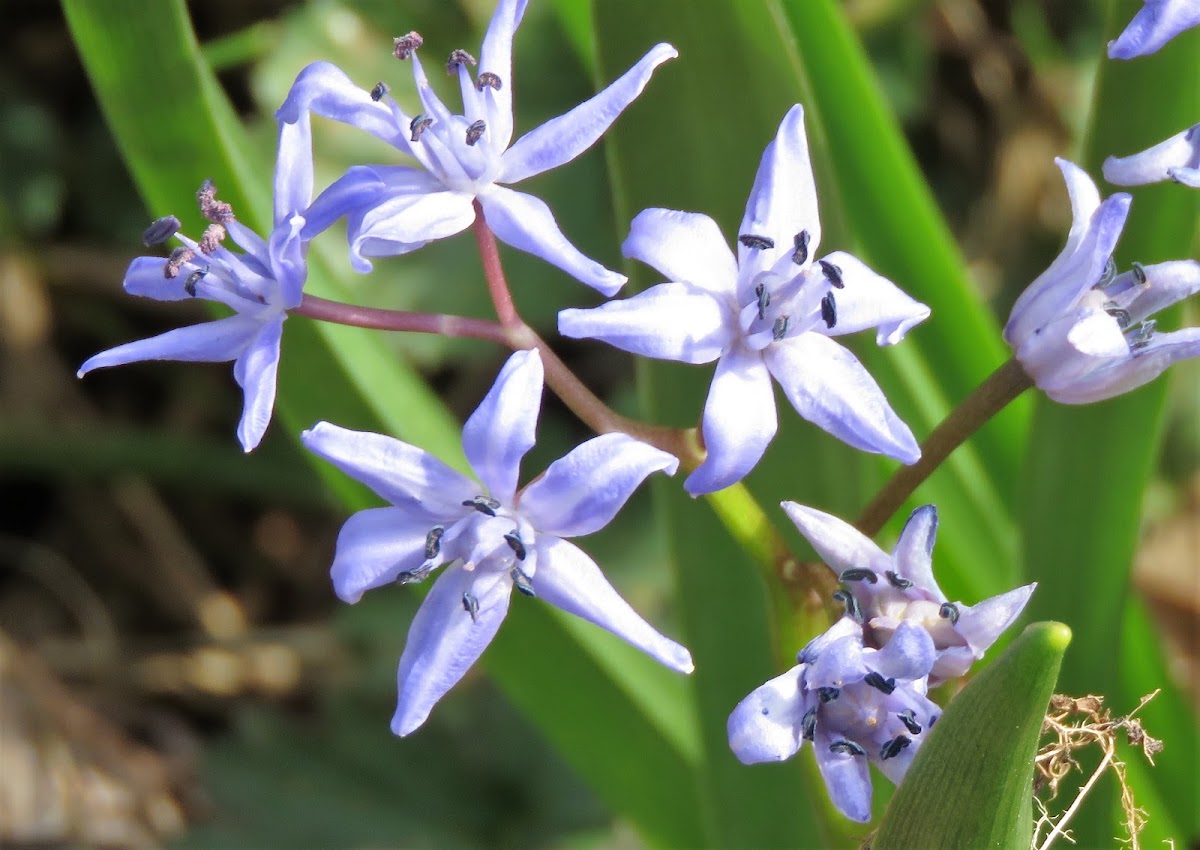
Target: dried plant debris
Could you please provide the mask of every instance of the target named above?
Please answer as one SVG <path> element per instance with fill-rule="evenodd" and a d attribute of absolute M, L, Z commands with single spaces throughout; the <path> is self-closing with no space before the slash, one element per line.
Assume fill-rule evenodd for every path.
<path fill-rule="evenodd" d="M 1091 695 L 1078 698 L 1054 694 L 1043 722 L 1042 736 L 1047 742 L 1041 747 L 1035 761 L 1034 802 L 1040 814 L 1031 845 L 1034 850 L 1045 850 L 1059 836 L 1071 840 L 1066 826 L 1102 774 L 1108 769 L 1115 774 L 1119 787 L 1129 846 L 1134 850 L 1139 848 L 1138 835 L 1145 824 L 1145 813 L 1137 807 L 1127 780 L 1124 763 L 1116 758 L 1117 741 L 1123 731 L 1130 746 L 1139 747 L 1152 765 L 1154 756 L 1162 750 L 1163 742 L 1147 734 L 1136 714 L 1158 694 L 1157 690 L 1141 699 L 1137 707 L 1126 716 L 1113 718 L 1100 696 Z M 1046 804 L 1056 797 L 1061 783 L 1073 772 L 1082 769 L 1074 756 L 1077 751 L 1094 745 L 1098 746 L 1103 756 L 1097 768 L 1082 786 L 1069 807 L 1056 819 Z"/>

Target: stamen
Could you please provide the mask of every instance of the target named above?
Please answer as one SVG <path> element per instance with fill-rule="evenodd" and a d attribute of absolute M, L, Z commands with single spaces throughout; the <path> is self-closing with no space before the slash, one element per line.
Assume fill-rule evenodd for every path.
<path fill-rule="evenodd" d="M 830 291 L 821 300 L 820 306 L 822 318 L 829 329 L 833 328 L 837 321 L 837 313 L 836 302 L 832 291 Z"/>
<path fill-rule="evenodd" d="M 192 272 L 185 281 L 184 289 L 187 294 L 192 297 L 196 297 L 196 288 L 197 284 L 207 273 L 207 269 L 201 268 Z"/>
<path fill-rule="evenodd" d="M 422 113 L 417 115 L 410 121 L 411 141 L 415 142 L 419 141 L 421 134 L 433 123 L 433 119 Z"/>
<path fill-rule="evenodd" d="M 423 45 L 423 38 L 417 31 L 412 31 L 403 36 L 394 38 L 393 53 L 394 57 L 402 61 L 409 59 L 412 54 Z"/>
<path fill-rule="evenodd" d="M 211 254 L 219 248 L 227 233 L 226 229 L 222 224 L 216 223 L 211 223 L 205 230 L 198 244 L 199 249 L 201 253 L 206 255 Z"/>
<path fill-rule="evenodd" d="M 1117 266 L 1114 259 L 1111 255 L 1107 261 L 1101 276 L 1093 288 L 1096 289 L 1104 289 L 1111 285 L 1117 274 Z"/>
<path fill-rule="evenodd" d="M 473 147 L 483 135 L 486 129 L 486 123 L 482 120 L 476 120 L 466 129 L 466 144 Z"/>
<path fill-rule="evenodd" d="M 914 735 L 918 735 L 922 732 L 922 728 L 916 720 L 914 711 L 911 709 L 907 709 L 898 713 L 898 717 L 910 733 Z"/>
<path fill-rule="evenodd" d="M 470 614 L 473 622 L 477 621 L 477 616 L 479 609 L 479 600 L 469 591 L 465 591 L 462 596 L 462 604 L 465 611 Z"/>
<path fill-rule="evenodd" d="M 497 500 L 483 495 L 479 495 L 470 500 L 463 501 L 462 505 L 466 507 L 472 507 L 478 511 L 488 516 L 492 517 L 496 517 L 496 511 L 501 507 L 501 503 Z"/>
<path fill-rule="evenodd" d="M 532 585 L 531 578 L 518 566 L 514 566 L 510 573 L 512 579 L 516 588 L 524 595 L 531 597 L 536 597 L 536 593 Z"/>
<path fill-rule="evenodd" d="M 959 619 L 960 614 L 957 607 L 953 603 L 946 602 L 941 605 L 939 609 L 939 616 L 944 619 L 948 619 L 952 625 L 956 625 Z"/>
<path fill-rule="evenodd" d="M 792 262 L 797 265 L 802 265 L 807 262 L 809 255 L 810 234 L 807 230 L 803 230 L 794 236 L 794 250 L 792 256 Z"/>
<path fill-rule="evenodd" d="M 517 531 L 515 528 L 513 531 L 504 534 L 503 538 L 515 554 L 518 560 L 524 561 L 527 555 L 526 548 Z"/>
<path fill-rule="evenodd" d="M 179 273 L 183 264 L 192 260 L 195 255 L 191 249 L 186 247 L 177 247 L 171 253 L 164 266 L 164 277 L 170 279 L 175 278 Z"/>
<path fill-rule="evenodd" d="M 380 81 L 375 84 L 370 93 L 371 101 L 378 102 L 389 93 L 390 89 L 386 83 Z"/>
<path fill-rule="evenodd" d="M 772 334 L 774 340 L 781 340 L 786 336 L 790 328 L 790 316 L 785 315 L 777 317 L 773 323 Z"/>
<path fill-rule="evenodd" d="M 157 219 L 143 233 L 143 242 L 146 247 L 162 243 L 173 236 L 180 230 L 181 226 L 179 219 L 172 215 Z"/>
<path fill-rule="evenodd" d="M 755 293 L 757 301 L 758 311 L 758 316 L 759 320 L 765 319 L 765 311 L 771 302 L 771 295 L 766 289 L 765 284 L 760 283 L 755 286 Z"/>
<path fill-rule="evenodd" d="M 1131 314 L 1126 310 L 1117 306 L 1114 302 L 1109 302 L 1104 308 L 1105 312 L 1116 320 L 1120 329 L 1123 331 L 1127 329 L 1132 322 Z"/>
<path fill-rule="evenodd" d="M 893 571 L 887 570 L 885 574 L 890 584 L 900 590 L 906 590 L 914 586 L 914 582 L 901 577 Z"/>
<path fill-rule="evenodd" d="M 840 267 L 833 263 L 823 259 L 818 261 L 824 275 L 833 287 L 839 289 L 844 288 L 844 282 L 842 276 L 842 271 Z"/>
<path fill-rule="evenodd" d="M 209 221 L 216 224 L 222 224 L 234 218 L 231 205 L 225 202 L 216 199 L 217 188 L 211 179 L 205 179 L 197 193 L 197 198 L 201 214 Z"/>
<path fill-rule="evenodd" d="M 934 715 L 930 716 L 928 724 L 928 728 L 932 729 L 939 718 L 940 720 L 940 714 L 938 715 Z"/>
<path fill-rule="evenodd" d="M 395 583 L 402 586 L 406 585 L 419 583 L 425 580 L 429 575 L 431 571 L 430 567 L 425 566 L 416 569 L 402 572 L 396 576 Z"/>
<path fill-rule="evenodd" d="M 439 525 L 435 525 L 427 534 L 425 541 L 424 552 L 424 556 L 427 561 L 433 560 L 439 555 L 441 548 L 441 541 L 445 531 L 444 526 Z"/>
<path fill-rule="evenodd" d="M 864 623 L 864 618 L 861 609 L 857 600 L 849 591 L 839 589 L 832 594 L 832 598 L 836 601 L 842 602 L 845 608 L 845 613 L 850 616 L 858 623 Z"/>
<path fill-rule="evenodd" d="M 838 579 L 843 582 L 862 581 L 866 581 L 871 584 L 876 584 L 878 580 L 876 573 L 872 570 L 863 568 L 853 568 L 842 571 Z"/>
<path fill-rule="evenodd" d="M 456 75 L 460 66 L 464 65 L 473 66 L 477 64 L 475 58 L 465 50 L 457 49 L 451 53 L 446 65 L 447 73 L 452 76 Z"/>
<path fill-rule="evenodd" d="M 1147 275 L 1144 266 L 1138 262 L 1131 263 L 1132 271 L 1139 285 L 1143 285 L 1147 283 Z"/>
<path fill-rule="evenodd" d="M 827 687 L 820 687 L 817 689 L 818 697 L 822 703 L 828 703 L 837 699 L 840 694 L 840 690 L 835 687 Z"/>
<path fill-rule="evenodd" d="M 817 717 L 817 708 L 812 706 L 803 716 L 801 725 L 802 733 L 802 739 L 811 741 L 814 740 Z"/>
<path fill-rule="evenodd" d="M 834 753 L 856 756 L 865 756 L 865 750 L 857 744 L 848 740 L 838 740 L 829 745 L 829 750 Z"/>
<path fill-rule="evenodd" d="M 479 74 L 476 80 L 476 90 L 481 91 L 486 87 L 499 91 L 502 87 L 502 82 L 499 76 L 492 72 L 488 71 L 484 71 Z"/>
<path fill-rule="evenodd" d="M 752 249 L 770 249 L 774 247 L 774 241 L 769 237 L 751 234 L 740 234 L 738 240 L 744 247 Z"/>
<path fill-rule="evenodd" d="M 1149 319 L 1143 322 L 1136 328 L 1126 333 L 1126 339 L 1131 349 L 1136 350 L 1142 349 L 1148 345 L 1154 335 L 1156 326 L 1156 320 Z"/>
<path fill-rule="evenodd" d="M 885 761 L 899 755 L 901 751 L 908 747 L 911 743 L 911 739 L 904 735 L 900 735 L 893 739 L 886 742 L 883 746 L 880 754 L 881 760 Z"/>
<path fill-rule="evenodd" d="M 870 671 L 864 679 L 865 683 L 879 690 L 885 694 L 890 694 L 895 691 L 895 678 L 884 678 L 879 672 Z"/>

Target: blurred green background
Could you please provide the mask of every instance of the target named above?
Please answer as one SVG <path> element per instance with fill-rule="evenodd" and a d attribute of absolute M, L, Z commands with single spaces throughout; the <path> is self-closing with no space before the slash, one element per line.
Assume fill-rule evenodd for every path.
<path fill-rule="evenodd" d="M 72 2 L 75 33 L 91 28 L 89 71 L 120 91 L 120 61 L 106 72 L 104 44 L 141 44 L 144 138 L 161 129 L 160 157 L 130 146 L 136 116 L 108 124 L 57 3 L 3 0 L 0 63 L 0 770 L 0 841 L 16 846 L 341 847 L 629 847 L 849 841 L 862 832 L 806 833 L 824 794 L 798 767 L 743 769 L 720 747 L 721 714 L 795 650 L 792 624 L 770 623 L 757 577 L 720 560 L 724 544 L 680 531 L 708 523 L 705 506 L 646 491 L 587 547 L 638 611 L 697 650 L 698 679 L 681 684 L 582 627 L 547 618 L 521 599 L 487 663 L 451 692 L 419 733 L 401 741 L 389 733 L 397 661 L 418 597 L 408 588 L 377 590 L 351 608 L 334 599 L 326 575 L 339 525 L 362 496 L 312 467 L 292 433 L 322 416 L 362 429 L 387 424 L 436 451 L 458 439 L 443 423 L 470 414 L 508 353 L 482 343 L 396 335 L 319 340 L 295 318 L 285 332 L 281 398 L 294 400 L 250 457 L 232 439 L 242 400 L 226 365 L 141 364 L 74 379 L 82 359 L 110 346 L 206 318 L 200 305 L 128 299 L 119 284 L 149 219 L 172 212 L 198 233 L 192 190 L 209 176 L 250 211 L 268 190 L 276 108 L 299 69 L 318 58 L 335 62 L 366 88 L 383 79 L 401 103 L 413 102 L 409 70 L 390 57 L 391 36 L 418 28 L 431 58 L 461 47 L 476 53 L 492 0 L 211 0 L 186 6 L 202 51 L 244 130 L 225 137 L 155 52 L 176 50 L 132 4 Z M 614 268 L 630 216 L 651 203 L 708 212 L 732 229 L 766 141 L 790 101 L 806 101 L 829 249 L 853 249 L 935 306 L 930 349 L 867 356 L 919 437 L 999 359 L 994 322 L 1061 247 L 1071 214 L 1052 156 L 1103 157 L 1087 127 L 1106 22 L 1086 0 L 859 0 L 841 3 L 708 3 L 681 15 L 678 4 L 533 0 L 515 43 L 518 135 L 583 100 L 658 40 L 682 49 L 617 125 L 611 143 L 521 187 L 548 201 L 565 233 L 586 253 Z M 1174 369 L 1166 397 L 1136 403 L 1154 412 L 1138 448 L 1024 402 L 981 439 L 977 452 L 920 493 L 954 516 L 943 495 L 968 494 L 958 535 L 943 521 L 944 586 L 971 603 L 1026 576 L 1044 581 L 1037 615 L 1068 621 L 1078 636 L 1063 673 L 1073 692 L 1102 691 L 1120 713 L 1153 687 L 1171 687 L 1152 733 L 1167 740 L 1163 772 L 1134 786 L 1177 847 L 1194 846 L 1194 759 L 1200 543 L 1200 373 L 1195 362 Z M 946 248 L 944 266 L 963 283 L 938 278 L 939 244 L 887 245 L 888 223 L 908 218 L 903 181 L 873 180 L 848 199 L 861 131 L 844 127 L 835 79 L 848 69 L 804 40 L 803 15 L 833 10 L 866 50 L 868 79 L 897 121 L 964 261 Z M 557 310 L 597 302 L 592 292 L 528 255 L 504 252 L 518 307 L 588 384 L 621 410 L 688 425 L 710 372 L 642 371 L 616 351 L 553 336 Z M 361 304 L 486 316 L 489 309 L 469 234 L 378 264 L 370 277 L 348 272 L 338 229 L 322 237 L 320 283 Z M 784 407 L 781 437 L 750 485 L 764 506 L 791 497 L 853 517 L 885 473 L 875 460 L 852 459 Z M 1063 497 L 1037 479 L 1062 449 L 1048 437 L 1026 449 L 1029 430 L 1059 428 L 1097 474 L 1131 456 L 1148 458 L 1110 498 L 1084 483 Z M 1107 547 L 1137 546 L 1136 566 L 1097 567 L 1084 548 L 1048 580 L 1030 550 L 1059 535 L 1068 554 L 1089 518 L 1106 527 L 1108 510 L 1123 510 L 1130 528 Z M 356 162 L 393 163 L 394 152 L 357 130 L 316 120 L 318 187 Z M 589 435 L 550 395 L 525 478 Z M 1074 526 L 1037 528 L 1035 493 L 1073 501 Z M 414 367 L 360 372 L 335 358 L 358 351 Z M 989 337 L 972 336 L 972 319 L 938 311 L 939 297 L 973 303 Z M 1135 191 L 1134 213 L 1177 202 L 1181 187 Z M 1123 258 L 1151 262 L 1188 255 L 1184 242 Z M 1177 96 L 1200 118 L 1200 103 L 1186 82 L 1145 98 Z M 631 719 L 604 722 L 607 709 L 625 692 Z M 755 598 L 735 598 L 703 576 L 726 578 Z M 669 741 L 652 753 L 620 731 Z M 1104 582 L 1112 591 L 1094 606 L 1087 588 Z M 404 382 L 419 376 L 445 404 Z M 647 767 L 657 757 L 687 782 Z M 740 679 L 702 675 L 740 665 Z"/>

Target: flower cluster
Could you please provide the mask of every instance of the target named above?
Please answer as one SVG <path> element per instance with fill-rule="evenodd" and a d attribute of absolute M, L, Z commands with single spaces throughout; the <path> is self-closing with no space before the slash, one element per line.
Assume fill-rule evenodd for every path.
<path fill-rule="evenodd" d="M 850 525 L 826 513 L 791 502 L 783 502 L 785 512 L 843 584 L 834 597 L 845 606 L 846 615 L 797 654 L 797 666 L 753 691 L 735 708 L 728 721 L 729 744 L 739 759 L 746 764 L 788 759 L 810 740 L 823 778 L 839 811 L 859 823 L 870 820 L 871 785 L 867 763 L 875 763 L 892 782 L 899 783 L 941 709 L 926 697 L 929 688 L 963 675 L 1019 616 L 1036 585 L 1030 584 L 972 606 L 948 601 L 932 575 L 932 554 L 938 523 L 936 507 L 929 505 L 914 510 L 890 555 Z"/>
<path fill-rule="evenodd" d="M 513 142 L 512 43 L 528 0 L 499 0 L 477 59 L 456 49 L 445 66 L 461 89 L 462 114 L 456 114 L 434 93 L 418 54 L 424 41 L 415 31 L 394 40 L 394 55 L 411 63 L 421 112 L 405 113 L 384 82 L 364 89 L 329 62 L 303 68 L 280 108 L 273 227 L 265 239 L 243 226 L 207 181 L 197 195 L 208 226 L 198 241 L 184 237 L 174 216 L 158 220 L 145 234 L 146 245 L 179 240 L 171 256 L 134 259 L 123 282 L 129 293 L 164 300 L 200 298 L 225 304 L 235 315 L 116 347 L 86 360 L 79 373 L 141 360 L 234 361 L 234 376 L 246 395 L 238 437 L 247 452 L 259 445 L 272 414 L 283 323 L 289 312 L 316 316 L 305 287 L 307 244 L 343 217 L 348 224 L 350 265 L 369 272 L 372 258 L 404 254 L 473 226 L 556 266 L 609 298 L 627 281 L 578 252 L 542 201 L 508 186 L 571 161 L 594 144 L 676 50 L 661 43 L 598 95 Z M 606 629 L 675 671 L 692 672 L 690 651 L 659 633 L 620 597 L 591 558 L 570 541 L 604 528 L 643 481 L 654 472 L 676 473 L 681 458 L 608 426 L 518 489 L 519 465 L 533 444 L 544 384 L 555 359 L 524 337 L 496 335 L 516 349 L 461 433 L 474 479 L 413 445 L 321 421 L 302 435 L 303 444 L 390 503 L 351 515 L 339 536 L 331 570 L 337 596 L 353 604 L 369 589 L 436 578 L 411 625 L 399 666 L 394 733 L 409 735 L 484 652 L 507 614 L 514 588 Z M 633 219 L 622 253 L 659 271 L 664 281 L 626 299 L 559 314 L 562 336 L 599 340 L 639 356 L 717 366 L 699 424 L 704 449 L 691 458 L 685 489 L 696 497 L 741 481 L 760 461 L 778 428 L 774 383 L 799 415 L 855 448 L 915 465 L 922 451 L 869 372 L 836 338 L 874 328 L 877 346 L 897 345 L 931 310 L 847 252 L 817 255 L 822 233 L 802 106 L 786 113 L 761 160 L 732 249 L 713 219 L 700 213 L 648 208 Z M 784 512 L 838 576 L 845 615 L 799 653 L 797 666 L 751 692 L 728 717 L 729 745 L 744 763 L 787 759 L 808 740 L 836 807 L 856 822 L 870 819 L 870 762 L 898 783 L 942 710 L 927 697 L 929 687 L 963 675 L 1019 616 L 1035 586 L 1028 585 L 971 606 L 947 600 L 931 573 L 938 514 L 932 505 L 915 510 L 890 554 L 840 518 L 785 501 Z M 1200 329 L 1157 333 L 1153 314 L 1200 290 L 1200 263 L 1189 260 L 1140 265 L 1118 275 L 1112 257 L 1132 202 L 1127 193 L 1104 199 L 1083 169 L 1059 159 L 1072 204 L 1073 224 L 1063 252 L 1017 300 L 1003 334 L 1026 373 L 1051 399 L 1072 404 L 1102 400 L 1145 384 L 1179 359 L 1200 356 Z M 357 165 L 313 198 L 311 114 L 352 125 L 388 143 L 415 164 Z M 1124 186 L 1164 180 L 1200 187 L 1199 125 L 1143 152 L 1104 164 L 1105 177 Z M 1120 59 L 1148 53 L 1200 20 L 1198 0 L 1150 0 L 1109 51 Z"/>

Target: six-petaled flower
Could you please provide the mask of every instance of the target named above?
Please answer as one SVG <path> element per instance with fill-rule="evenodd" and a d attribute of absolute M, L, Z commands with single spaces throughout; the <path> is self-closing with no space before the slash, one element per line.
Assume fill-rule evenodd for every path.
<path fill-rule="evenodd" d="M 604 434 L 579 445 L 526 487 L 517 489 L 520 460 L 533 445 L 543 386 L 543 367 L 537 351 L 514 353 L 463 431 L 463 448 L 479 482 L 454 470 L 420 449 L 388 437 L 320 423 L 302 435 L 305 446 L 371 488 L 393 506 L 362 511 L 349 518 L 339 536 L 331 573 L 336 592 L 346 602 L 356 602 L 365 590 L 389 584 L 421 581 L 440 567 L 441 572 L 413 621 L 399 667 L 399 702 L 391 727 L 397 735 L 408 735 L 424 722 L 434 704 L 459 680 L 492 640 L 507 612 L 513 587 L 603 627 L 677 671 L 692 672 L 692 658 L 685 648 L 659 634 L 616 593 L 593 560 L 566 539 L 590 534 L 607 525 L 638 485 L 653 472 L 675 473 L 677 458 L 623 434 Z"/>
<path fill-rule="evenodd" d="M 737 257 L 730 251 L 714 221 L 705 215 L 661 209 L 645 210 L 634 219 L 622 252 L 659 270 L 668 280 L 633 297 L 591 309 L 568 309 L 559 314 L 559 330 L 565 337 L 598 339 L 638 355 L 697 364 L 718 362 L 703 414 L 702 431 L 707 457 L 684 483 L 692 495 L 715 491 L 739 481 L 757 464 L 778 429 L 772 376 L 800 415 L 856 448 L 886 454 L 911 465 L 921 454 L 911 432 L 892 410 L 878 385 L 854 355 L 833 337 L 875 327 L 878 345 L 894 345 L 931 312 L 853 256 L 839 251 L 815 260 L 821 233 L 815 187 L 800 105 L 789 110 L 763 156 L 739 232 Z"/>

